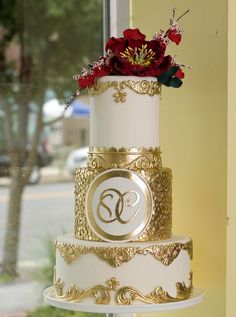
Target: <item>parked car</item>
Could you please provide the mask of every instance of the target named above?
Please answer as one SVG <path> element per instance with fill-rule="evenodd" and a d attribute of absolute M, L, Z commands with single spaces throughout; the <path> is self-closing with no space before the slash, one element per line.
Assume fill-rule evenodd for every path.
<path fill-rule="evenodd" d="M 49 128 L 45 127 L 42 131 L 40 136 L 40 140 L 37 148 L 37 152 L 36 163 L 35 165 L 29 181 L 30 184 L 35 184 L 39 182 L 41 174 L 40 172 L 41 168 L 48 165 L 52 162 L 53 158 L 50 148 L 48 137 L 49 133 Z M 0 177 L 9 177 L 11 168 L 11 161 L 9 153 L 7 150 L 7 148 L 3 126 L 4 117 L 4 113 L 0 108 Z M 31 149 L 32 140 L 34 136 L 35 131 L 36 119 L 37 118 L 36 114 L 32 111 L 29 116 L 29 118 L 27 127 L 27 131 L 28 143 L 26 148 L 25 153 L 22 158 L 21 164 L 22 168 L 27 165 L 27 158 Z M 12 130 L 15 136 L 18 132 L 17 129 L 17 122 L 13 121 L 13 128 Z"/>
<path fill-rule="evenodd" d="M 33 171 L 30 177 L 29 182 L 31 184 L 36 184 L 39 182 L 41 175 L 41 168 L 48 165 L 52 162 L 53 157 L 48 148 L 48 139 L 44 137 L 42 137 L 39 144 L 37 148 L 37 154 L 36 163 L 34 167 Z M 10 156 L 4 147 L 0 148 L 0 177 L 10 177 L 11 161 Z M 27 161 L 27 157 L 29 153 L 30 147 L 28 145 L 28 149 L 22 159 L 22 167 L 24 167 Z"/>
<path fill-rule="evenodd" d="M 87 146 L 72 151 L 68 156 L 66 162 L 66 167 L 69 172 L 73 175 L 74 175 L 76 167 L 86 167 L 88 155 L 89 147 Z"/>

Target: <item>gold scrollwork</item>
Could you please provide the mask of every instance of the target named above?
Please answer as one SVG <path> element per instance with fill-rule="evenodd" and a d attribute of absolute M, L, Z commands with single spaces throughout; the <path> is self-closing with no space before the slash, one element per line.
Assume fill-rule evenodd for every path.
<path fill-rule="evenodd" d="M 55 244 L 56 249 L 59 251 L 65 262 L 65 263 L 69 264 L 84 254 L 91 253 L 97 256 L 108 263 L 111 267 L 118 267 L 124 263 L 128 262 L 136 255 L 150 255 L 154 256 L 156 260 L 167 266 L 171 264 L 179 254 L 181 250 L 187 251 L 191 260 L 193 252 L 192 240 L 191 239 L 185 243 L 173 243 L 162 245 L 161 244 L 143 248 L 139 247 L 89 247 L 83 246 L 76 244 L 72 244 L 61 242 L 57 240 Z"/>
<path fill-rule="evenodd" d="M 91 297 L 93 297 L 96 304 L 101 304 L 105 305 L 110 303 L 110 292 L 111 290 L 115 290 L 117 285 L 120 284 L 115 280 L 117 279 L 113 278 L 106 282 L 107 286 L 99 285 L 95 285 L 94 287 L 88 288 L 84 290 L 79 289 L 77 285 L 73 283 L 70 287 L 65 293 L 66 294 L 61 294 L 61 292 L 58 292 L 57 286 L 56 286 L 58 282 L 55 283 L 54 287 L 57 298 L 75 303 L 81 302 L 85 299 Z M 60 282 L 59 283 L 62 281 L 59 278 Z"/>
<path fill-rule="evenodd" d="M 92 287 L 82 290 L 74 283 L 64 292 L 64 282 L 62 282 L 60 278 L 54 281 L 54 288 L 56 297 L 60 299 L 75 303 L 84 301 L 84 299 L 93 297 L 96 304 L 101 304 L 106 305 L 110 304 L 111 300 L 111 291 L 115 291 L 114 299 L 118 305 L 132 305 L 134 301 L 140 301 L 146 304 L 159 304 L 164 303 L 181 301 L 187 299 L 191 295 L 192 289 L 192 274 L 190 274 L 190 285 L 186 286 L 184 282 L 176 282 L 176 298 L 170 295 L 160 286 L 156 287 L 151 293 L 145 295 L 140 291 L 133 287 L 128 286 L 117 289 L 120 283 L 114 277 L 107 281 L 106 284 L 107 286 L 100 285 L 96 285 Z M 61 287 L 58 290 L 58 285 Z"/>
<path fill-rule="evenodd" d="M 115 89 L 116 92 L 112 95 L 114 99 L 115 102 L 125 102 L 126 100 L 127 94 L 124 90 L 127 88 L 130 89 L 135 92 L 141 94 L 146 94 L 150 96 L 159 95 L 161 92 L 161 85 L 157 82 L 150 81 L 145 80 L 139 81 L 128 80 L 124 81 L 120 81 L 122 82 L 114 81 L 109 81 L 105 82 L 97 81 L 94 86 L 93 86 L 88 90 L 90 95 L 92 96 L 101 94 L 107 90 L 107 89 L 111 88 Z"/>
<path fill-rule="evenodd" d="M 54 265 L 54 287 L 55 291 L 58 296 L 62 296 L 63 294 L 64 283 L 59 277 L 56 281 L 56 268 Z"/>
<path fill-rule="evenodd" d="M 162 166 L 161 157 L 161 153 L 160 148 L 124 148 L 116 149 L 118 148 L 95 147 L 90 147 L 88 155 L 88 167 L 92 169 L 97 169 L 120 168 L 124 168 L 134 170 L 149 169 L 153 168 L 160 169 Z"/>
<path fill-rule="evenodd" d="M 164 291 L 162 287 L 159 286 L 155 288 L 152 292 L 146 295 L 139 291 L 135 288 L 131 287 L 123 287 L 118 290 L 116 294 L 116 300 L 119 305 L 132 305 L 135 300 L 141 301 L 142 302 L 146 304 L 157 304 L 181 301 L 187 299 L 191 295 L 192 289 L 192 279 L 190 276 L 190 285 L 186 286 L 184 282 L 177 282 L 176 285 L 176 289 L 177 293 L 175 298 L 167 293 L 169 292 Z"/>

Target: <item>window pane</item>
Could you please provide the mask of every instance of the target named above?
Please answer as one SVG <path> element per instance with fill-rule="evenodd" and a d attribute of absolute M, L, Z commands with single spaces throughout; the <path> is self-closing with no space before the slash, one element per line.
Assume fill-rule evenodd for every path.
<path fill-rule="evenodd" d="M 54 255 L 53 241 L 59 234 L 73 232 L 74 212 L 74 187 L 73 178 L 75 167 L 85 165 L 87 156 L 86 151 L 89 141 L 89 101 L 87 96 L 83 95 L 65 112 L 65 102 L 77 88 L 72 76 L 81 71 L 82 67 L 91 63 L 103 54 L 103 0 L 42 0 L 8 1 L 0 0 L 0 166 L 0 295 L 8 289 L 12 296 L 5 296 L 6 300 L 0 300 L 0 315 L 9 312 L 24 312 L 35 309 L 42 305 L 41 290 L 52 284 Z M 47 316 L 48 311 L 41 314 Z M 53 315 L 50 310 L 48 315 Z"/>

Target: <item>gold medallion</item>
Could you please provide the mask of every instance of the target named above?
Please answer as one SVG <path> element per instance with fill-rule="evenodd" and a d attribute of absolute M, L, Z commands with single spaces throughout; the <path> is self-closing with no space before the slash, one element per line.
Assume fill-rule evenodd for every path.
<path fill-rule="evenodd" d="M 152 195 L 148 184 L 144 181 L 140 175 L 132 171 L 124 169 L 110 169 L 98 175 L 92 182 L 88 191 L 86 199 L 86 216 L 90 227 L 94 234 L 106 241 L 129 241 L 139 236 L 150 222 L 152 211 Z"/>

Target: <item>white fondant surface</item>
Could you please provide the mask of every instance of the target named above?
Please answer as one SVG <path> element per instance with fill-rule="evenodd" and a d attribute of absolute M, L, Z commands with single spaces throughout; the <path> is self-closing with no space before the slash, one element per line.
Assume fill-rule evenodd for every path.
<path fill-rule="evenodd" d="M 127 94 L 125 102 L 115 102 L 112 95 L 117 91 L 112 88 L 106 89 L 106 91 L 99 95 L 91 97 L 90 134 L 90 146 L 100 146 L 121 148 L 122 147 L 159 147 L 159 95 L 150 96 L 146 94 L 143 95 L 133 91 L 129 88 L 123 89 Z M 101 82 L 112 81 L 120 81 L 129 80 L 140 81 L 144 80 L 156 82 L 158 80 L 154 77 L 120 76 L 106 76 L 99 79 Z"/>
<path fill-rule="evenodd" d="M 185 250 L 181 250 L 178 256 L 170 265 L 166 266 L 156 259 L 151 254 L 143 255 L 136 254 L 129 262 L 124 263 L 117 267 L 111 267 L 108 263 L 92 253 L 82 255 L 71 263 L 67 265 L 57 249 L 56 254 L 56 279 L 60 278 L 65 284 L 65 290 L 69 288 L 71 284 L 75 283 L 82 289 L 89 288 L 99 284 L 105 286 L 107 281 L 114 277 L 119 281 L 120 287 L 127 286 L 134 287 L 146 295 L 153 291 L 156 287 L 160 286 L 174 298 L 176 295 L 176 282 L 184 282 L 186 286 L 189 286 L 189 277 L 191 270 L 189 253 Z M 133 247 L 137 246 L 141 248 L 156 245 L 164 245 L 174 243 L 187 243 L 191 238 L 183 237 L 174 237 L 170 239 L 156 242 L 120 243 L 94 242 L 78 240 L 71 234 L 58 237 L 58 241 L 88 247 Z M 93 299 L 87 298 L 84 303 L 94 304 Z M 114 300 L 111 304 L 115 304 Z"/>

